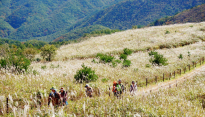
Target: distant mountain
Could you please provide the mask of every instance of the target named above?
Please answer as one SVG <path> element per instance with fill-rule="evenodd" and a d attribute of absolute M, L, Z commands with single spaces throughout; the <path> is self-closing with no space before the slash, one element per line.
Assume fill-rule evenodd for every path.
<path fill-rule="evenodd" d="M 93 31 L 100 30 L 109 29 L 109 28 L 99 25 L 93 25 L 91 26 L 90 26 L 78 29 L 73 30 L 59 37 L 52 41 L 55 41 L 53 42 L 60 41 L 65 41 L 77 39 L 81 37 L 86 33 L 89 33 Z"/>
<path fill-rule="evenodd" d="M 97 24 L 102 25 L 108 27 L 112 29 L 128 29 L 132 27 L 134 25 L 147 25 L 155 20 L 166 16 L 170 16 L 182 11 L 186 9 L 189 9 L 195 6 L 200 4 L 205 3 L 205 0 L 129 0 L 127 1 L 121 2 L 108 8 L 97 13 L 90 18 L 82 21 L 75 25 L 74 27 L 84 27 L 90 25 L 95 25 Z"/>
<path fill-rule="evenodd" d="M 191 9 L 186 10 L 173 16 L 171 16 L 159 19 L 149 25 L 153 26 L 164 25 L 173 24 L 180 23 L 195 22 L 200 22 L 205 21 L 205 4 L 201 5 L 200 5 Z"/>
<path fill-rule="evenodd" d="M 120 2 L 124 0 L 0 0 L 0 36 L 18 40 L 23 41 L 35 38 L 45 39 L 45 41 L 50 41 L 52 40 L 47 40 L 47 38 L 40 38 L 51 35 L 55 33 L 61 33 L 62 30 L 71 26 L 77 22 L 84 19 L 86 17 L 90 16 L 99 11 L 107 7 Z"/>

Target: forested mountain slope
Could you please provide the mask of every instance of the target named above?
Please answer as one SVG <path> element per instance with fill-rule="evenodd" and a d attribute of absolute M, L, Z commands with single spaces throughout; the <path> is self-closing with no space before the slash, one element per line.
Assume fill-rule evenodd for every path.
<path fill-rule="evenodd" d="M 113 1 L 107 0 L 0 0 L 0 36 L 18 40 L 23 41 L 34 38 L 36 38 L 50 35 L 54 33 L 59 32 L 60 33 L 62 29 L 64 29 L 72 25 L 88 16 L 90 16 L 97 12 L 105 7 L 112 5 L 119 2 L 124 0 L 111 0 Z"/>
<path fill-rule="evenodd" d="M 177 15 L 167 17 L 159 19 L 149 25 L 153 26 L 164 25 L 179 23 L 195 22 L 200 22 L 205 21 L 205 4 L 201 5 L 200 5 L 191 9 L 189 9 L 177 14 Z"/>
<path fill-rule="evenodd" d="M 200 4 L 205 3 L 205 0 L 130 0 L 123 2 L 119 3 L 99 12 L 90 18 L 75 26 L 82 27 L 84 27 L 90 25 L 99 24 L 108 27 L 112 29 L 128 29 L 132 27 L 134 25 L 146 25 L 160 18 L 173 15 L 186 9 L 189 9 L 195 6 Z"/>

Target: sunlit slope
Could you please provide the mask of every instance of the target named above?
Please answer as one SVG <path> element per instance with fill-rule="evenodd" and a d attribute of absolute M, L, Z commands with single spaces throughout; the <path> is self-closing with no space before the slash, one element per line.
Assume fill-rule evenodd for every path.
<path fill-rule="evenodd" d="M 205 22 L 200 22 L 202 23 L 193 23 L 181 24 L 162 26 L 153 27 L 149 27 L 141 29 L 126 30 L 126 31 L 114 33 L 114 34 L 97 37 L 92 37 L 89 39 L 79 43 L 71 44 L 63 46 L 58 50 L 57 54 L 56 59 L 61 60 L 66 58 L 85 57 L 89 57 L 94 56 L 98 53 L 117 53 L 121 52 L 125 48 L 133 49 L 135 51 L 150 49 L 154 48 L 155 49 L 162 48 L 166 47 L 167 48 L 175 47 L 181 45 L 185 45 L 189 43 L 193 43 L 204 39 L 205 37 L 205 33 L 203 29 L 205 29 Z"/>

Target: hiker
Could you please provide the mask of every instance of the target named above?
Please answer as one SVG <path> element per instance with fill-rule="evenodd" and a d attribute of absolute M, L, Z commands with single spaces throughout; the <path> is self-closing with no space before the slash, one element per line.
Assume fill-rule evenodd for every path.
<path fill-rule="evenodd" d="M 85 85 L 86 91 L 86 95 L 90 97 L 92 97 L 92 93 L 93 91 L 91 87 L 87 84 Z"/>
<path fill-rule="evenodd" d="M 136 84 L 133 80 L 132 83 L 130 86 L 130 93 L 131 95 L 135 95 L 135 94 L 137 90 L 137 82 Z"/>
<path fill-rule="evenodd" d="M 117 82 L 115 80 L 113 83 L 112 93 L 113 91 L 114 96 L 118 96 L 117 93 L 118 93 L 117 90 Z"/>
<path fill-rule="evenodd" d="M 124 91 L 124 86 L 121 82 L 121 78 L 120 80 L 119 78 L 117 86 L 118 88 L 119 93 L 122 94 Z"/>
<path fill-rule="evenodd" d="M 48 106 L 52 100 L 52 104 L 55 106 L 58 106 L 60 103 L 60 95 L 53 86 L 50 90 L 52 91 L 49 95 L 48 102 Z"/>
<path fill-rule="evenodd" d="M 67 105 L 67 92 L 63 89 L 65 88 L 61 88 L 60 90 L 60 94 L 61 102 L 63 103 L 63 107 L 65 105 Z"/>

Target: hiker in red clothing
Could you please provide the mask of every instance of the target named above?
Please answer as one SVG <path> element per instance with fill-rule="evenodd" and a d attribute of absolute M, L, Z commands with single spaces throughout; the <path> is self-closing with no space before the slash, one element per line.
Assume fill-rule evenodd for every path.
<path fill-rule="evenodd" d="M 66 105 L 67 105 L 67 92 L 63 89 L 65 88 L 61 88 L 60 91 L 60 98 L 63 105 L 63 106 Z"/>

